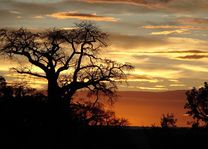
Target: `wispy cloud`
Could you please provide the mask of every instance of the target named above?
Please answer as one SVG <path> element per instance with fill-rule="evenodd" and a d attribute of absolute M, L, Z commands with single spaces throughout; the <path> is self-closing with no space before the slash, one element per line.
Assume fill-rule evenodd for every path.
<path fill-rule="evenodd" d="M 31 17 L 34 19 L 44 19 L 46 17 L 39 15 Z"/>
<path fill-rule="evenodd" d="M 208 30 L 208 27 L 206 26 L 190 26 L 192 25 L 183 26 L 175 25 L 177 26 L 167 25 L 159 25 L 155 26 L 151 25 L 146 25 L 148 26 L 143 26 L 144 29 L 184 29 L 199 30 Z"/>
<path fill-rule="evenodd" d="M 109 39 L 110 43 L 112 46 L 117 48 L 117 52 L 120 49 L 130 49 L 146 47 L 151 48 L 149 47 L 154 47 L 161 46 L 161 44 L 166 45 L 169 43 L 163 38 L 150 36 L 140 36 L 132 35 L 116 34 L 112 34 L 114 33 L 110 34 Z"/>
<path fill-rule="evenodd" d="M 184 84 L 170 84 L 170 87 L 184 87 L 186 85 Z"/>
<path fill-rule="evenodd" d="M 73 12 L 67 11 L 65 12 L 58 12 L 50 14 L 47 15 L 47 16 L 58 19 L 72 19 L 87 20 L 100 21 L 115 22 L 117 21 L 117 19 L 112 17 L 105 16 L 101 16 L 94 14 L 89 14 L 85 13 Z"/>
<path fill-rule="evenodd" d="M 146 54 L 151 53 L 159 53 L 157 54 L 164 53 L 171 53 L 169 54 L 174 53 L 180 53 L 178 54 L 182 53 L 180 54 L 187 53 L 203 53 L 201 54 L 205 53 L 208 53 L 207 51 L 197 50 L 172 50 L 168 51 L 151 51 L 153 52 L 141 51 L 137 53 L 148 53 Z"/>
<path fill-rule="evenodd" d="M 192 54 L 194 55 L 190 55 L 180 56 L 176 58 L 185 59 L 197 59 L 208 58 L 208 55 L 198 55 Z"/>
<path fill-rule="evenodd" d="M 207 74 L 208 70 L 205 66 L 194 65 L 186 64 L 181 64 L 177 66 L 179 69 L 183 69 L 188 70 L 194 72 L 206 72 Z"/>
<path fill-rule="evenodd" d="M 155 35 L 166 35 L 179 34 L 188 34 L 189 32 L 185 29 L 179 29 L 177 30 L 171 30 L 163 31 L 153 32 L 150 34 Z"/>
<path fill-rule="evenodd" d="M 138 89 L 145 90 L 155 90 L 158 91 L 156 90 L 160 91 L 169 90 L 165 87 L 161 87 L 163 86 L 158 87 L 160 86 L 157 86 L 153 87 L 138 87 Z"/>
<path fill-rule="evenodd" d="M 187 17 L 183 18 L 179 18 L 177 21 L 180 23 L 187 24 L 208 24 L 208 18 L 198 18 Z"/>
<path fill-rule="evenodd" d="M 173 1 L 175 0 L 78 0 L 81 1 L 92 3 L 114 3 L 123 4 L 138 5 L 152 5 L 165 4 Z"/>
<path fill-rule="evenodd" d="M 16 15 L 22 14 L 18 11 L 10 10 L 9 13 L 14 14 L 18 14 Z"/>
<path fill-rule="evenodd" d="M 206 12 L 208 7 L 208 1 L 206 0 L 78 0 L 87 3 L 91 3 L 110 4 L 114 5 L 118 4 L 122 4 L 126 5 L 142 7 L 148 8 L 148 12 L 149 10 L 151 12 L 156 10 L 169 12 L 180 13 L 182 13 L 181 12 L 190 14 L 194 11 L 195 12 Z"/>
<path fill-rule="evenodd" d="M 158 79 L 148 75 L 136 74 L 132 74 L 128 76 L 128 81 L 133 81 L 142 82 L 146 82 L 157 83 L 158 81 Z"/>

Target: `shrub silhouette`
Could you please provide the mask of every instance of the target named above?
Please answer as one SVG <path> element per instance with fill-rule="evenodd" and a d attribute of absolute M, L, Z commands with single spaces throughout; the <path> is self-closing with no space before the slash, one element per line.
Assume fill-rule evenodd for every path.
<path fill-rule="evenodd" d="M 165 114 L 167 115 L 164 114 L 162 115 L 161 120 L 161 127 L 163 128 L 176 127 L 177 118 L 176 120 L 173 113 L 168 114 L 170 113 Z"/>

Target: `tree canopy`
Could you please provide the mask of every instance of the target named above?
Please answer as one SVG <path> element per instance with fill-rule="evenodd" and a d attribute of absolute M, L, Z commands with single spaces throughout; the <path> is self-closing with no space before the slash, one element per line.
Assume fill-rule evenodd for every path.
<path fill-rule="evenodd" d="M 187 109 L 187 114 L 191 116 L 196 122 L 194 123 L 198 125 L 201 121 L 206 127 L 208 124 L 208 86 L 207 82 L 205 82 L 203 87 L 199 88 L 200 89 L 195 88 L 195 87 L 190 90 L 186 92 L 186 100 L 187 98 L 184 108 Z"/>
<path fill-rule="evenodd" d="M 5 54 L 11 57 L 17 57 L 26 58 L 27 62 L 33 66 L 38 67 L 42 72 L 35 71 L 27 66 L 22 66 L 18 68 L 14 68 L 15 71 L 21 74 L 26 74 L 45 79 L 48 81 L 48 96 L 49 102 L 58 103 L 61 99 L 65 102 L 70 103 L 73 96 L 78 89 L 85 89 L 92 93 L 97 95 L 102 94 L 109 97 L 110 100 L 113 96 L 117 88 L 117 82 L 126 79 L 126 70 L 129 70 L 133 68 L 129 63 L 122 64 L 104 57 L 100 54 L 102 49 L 107 47 L 107 34 L 103 32 L 95 25 L 89 22 L 83 22 L 76 24 L 73 29 L 69 30 L 55 29 L 44 31 L 32 31 L 24 28 L 16 29 L 0 29 L 0 40 L 1 46 L 0 50 L 1 54 Z"/>

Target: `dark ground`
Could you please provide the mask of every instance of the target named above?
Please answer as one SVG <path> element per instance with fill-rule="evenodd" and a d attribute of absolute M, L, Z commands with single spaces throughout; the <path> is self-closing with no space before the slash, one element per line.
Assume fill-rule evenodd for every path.
<path fill-rule="evenodd" d="M 58 118 L 54 119 L 55 116 L 48 112 L 47 104 L 43 103 L 33 102 L 27 99 L 24 102 L 20 100 L 18 101 L 0 101 L 0 149 L 39 149 L 44 148 L 71 149 L 115 149 L 119 148 L 136 149 L 177 149 L 181 148 L 186 149 L 194 148 L 199 149 L 207 149 L 208 129 L 174 128 L 162 128 L 122 127 L 89 127 L 81 125 L 66 125 L 65 121 L 61 122 Z M 48 114 L 53 117 L 48 118 Z"/>
<path fill-rule="evenodd" d="M 69 133 L 69 130 L 62 133 L 59 132 L 55 135 L 54 129 L 52 132 L 54 133 L 49 132 L 40 128 L 31 130 L 33 129 L 22 128 L 7 130 L 1 130 L 0 149 L 9 148 L 33 149 L 46 148 L 56 148 L 60 149 L 71 148 L 94 149 L 110 149 L 117 148 L 140 149 L 156 149 L 154 148 L 162 149 L 193 148 L 199 149 L 202 148 L 206 148 L 207 145 L 208 131 L 207 129 L 198 129 L 176 128 L 172 129 L 152 128 L 140 128 L 126 127 L 121 128 L 94 127 L 86 128 L 72 129 Z"/>

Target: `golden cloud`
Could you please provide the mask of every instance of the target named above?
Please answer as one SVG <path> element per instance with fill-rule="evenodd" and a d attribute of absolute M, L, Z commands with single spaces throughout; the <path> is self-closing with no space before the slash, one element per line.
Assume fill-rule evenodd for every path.
<path fill-rule="evenodd" d="M 137 87 L 138 89 L 145 90 L 154 90 L 152 91 L 157 90 L 161 91 L 168 90 L 166 87 L 159 87 L 155 86 L 157 87 Z"/>
<path fill-rule="evenodd" d="M 160 69 L 160 68 L 149 70 L 151 69 L 137 68 L 136 68 L 134 72 L 131 72 L 131 74 L 136 75 L 145 75 L 149 77 L 155 78 L 159 78 L 157 77 L 161 78 L 161 77 L 165 79 L 176 79 L 182 77 L 180 73 L 182 71 L 178 70 L 170 70 Z"/>
<path fill-rule="evenodd" d="M 72 19 L 87 20 L 100 21 L 115 22 L 117 21 L 117 19 L 112 17 L 103 16 L 99 16 L 95 14 L 89 14 L 74 12 L 66 11 L 68 12 L 60 12 L 54 13 L 47 15 L 47 16 L 58 19 Z"/>
<path fill-rule="evenodd" d="M 131 81 L 144 82 L 157 83 L 159 80 L 151 76 L 146 75 L 134 74 L 130 74 L 128 77 L 128 81 Z"/>
<path fill-rule="evenodd" d="M 184 84 L 170 84 L 171 87 L 184 87 L 186 85 Z"/>
<path fill-rule="evenodd" d="M 203 72 L 207 73 L 208 71 L 208 69 L 204 66 L 193 65 L 187 64 L 182 64 L 177 66 L 178 68 L 187 70 L 195 72 Z"/>
<path fill-rule="evenodd" d="M 153 32 L 150 34 L 155 35 L 165 35 L 178 34 L 188 34 L 188 31 L 185 29 L 179 29 L 177 30 L 170 30 L 158 32 Z"/>
<path fill-rule="evenodd" d="M 199 30 L 208 30 L 208 27 L 206 26 L 179 26 L 165 25 L 151 26 L 153 25 L 146 25 L 148 26 L 143 26 L 144 29 L 184 29 Z"/>

